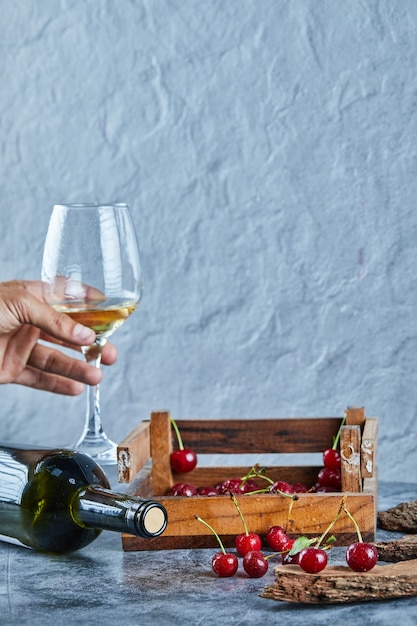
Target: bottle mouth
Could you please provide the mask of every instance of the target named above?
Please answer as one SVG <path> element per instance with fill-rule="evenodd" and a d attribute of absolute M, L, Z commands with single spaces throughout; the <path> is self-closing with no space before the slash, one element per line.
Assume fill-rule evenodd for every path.
<path fill-rule="evenodd" d="M 145 502 L 138 505 L 131 520 L 132 531 L 136 535 L 149 538 L 158 536 L 163 533 L 167 525 L 167 513 L 165 508 L 160 503 L 152 501 L 154 502 Z"/>
<path fill-rule="evenodd" d="M 142 518 L 143 522 L 143 528 L 149 536 L 157 536 L 161 534 L 165 529 L 167 525 L 167 515 L 165 509 L 160 506 L 155 505 L 151 505 L 144 513 Z"/>

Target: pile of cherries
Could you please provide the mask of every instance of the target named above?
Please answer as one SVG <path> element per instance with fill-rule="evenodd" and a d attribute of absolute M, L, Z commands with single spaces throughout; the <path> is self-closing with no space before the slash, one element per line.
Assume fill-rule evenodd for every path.
<path fill-rule="evenodd" d="M 237 573 L 239 563 L 238 556 L 243 557 L 243 569 L 250 578 L 260 578 L 266 574 L 269 566 L 267 561 L 274 557 L 280 557 L 282 565 L 295 564 L 307 573 L 315 574 L 323 570 L 328 565 L 328 552 L 336 539 L 332 536 L 326 537 L 342 511 L 346 513 L 353 523 L 357 533 L 358 541 L 348 546 L 346 553 L 346 561 L 349 568 L 357 572 L 363 572 L 370 571 L 376 564 L 378 560 L 378 553 L 374 545 L 363 541 L 357 524 L 345 505 L 345 498 L 342 499 L 338 513 L 321 537 L 312 539 L 302 536 L 295 539 L 289 537 L 281 526 L 271 526 L 266 535 L 266 542 L 269 549 L 274 550 L 272 554 L 265 555 L 262 549 L 262 540 L 259 534 L 253 532 L 249 532 L 236 499 L 232 493 L 232 498 L 243 522 L 244 532 L 236 536 L 235 541 L 236 553 L 226 551 L 219 536 L 212 526 L 199 517 L 195 518 L 206 525 L 217 538 L 221 550 L 212 556 L 212 569 L 220 577 L 230 577 Z"/>
<path fill-rule="evenodd" d="M 265 555 L 262 551 L 262 539 L 258 533 L 249 532 L 235 495 L 264 492 L 275 493 L 291 498 L 293 503 L 297 498 L 297 493 L 313 492 L 317 493 L 336 492 L 341 491 L 341 456 L 338 448 L 341 426 L 331 447 L 323 452 L 323 467 L 318 474 L 316 484 L 309 488 L 303 483 L 290 483 L 281 480 L 273 481 L 265 475 L 265 470 L 255 465 L 244 478 L 229 478 L 213 486 L 194 487 L 191 483 L 184 482 L 176 483 L 169 491 L 167 495 L 180 496 L 193 496 L 200 495 L 211 496 L 223 494 L 231 497 L 243 524 L 244 532 L 235 537 L 235 546 L 237 554 L 243 558 L 243 568 L 250 578 L 259 578 L 265 575 L 268 570 L 269 558 L 280 557 L 283 565 L 296 564 L 305 572 L 314 574 L 323 570 L 328 562 L 328 552 L 336 538 L 328 535 L 342 512 L 348 516 L 355 527 L 358 541 L 348 546 L 346 554 L 346 562 L 351 569 L 357 572 L 365 572 L 371 570 L 377 562 L 378 554 L 375 545 L 363 541 L 359 528 L 354 518 L 346 507 L 345 497 L 342 497 L 339 509 L 335 517 L 321 537 L 312 539 L 302 536 L 295 539 L 289 537 L 281 526 L 272 526 L 266 533 L 267 547 L 275 552 Z M 221 550 L 212 557 L 212 569 L 220 577 L 231 577 L 238 571 L 238 555 L 226 551 L 218 534 L 213 527 L 196 515 L 196 519 L 210 529 L 217 539 Z M 178 449 L 171 453 L 170 460 L 173 471 L 177 473 L 185 473 L 193 470 L 197 464 L 197 456 L 193 450 L 184 447 L 180 433 L 175 421 L 170 419 L 178 440 Z M 269 483 L 267 489 L 260 489 L 258 482 L 258 478 L 263 478 Z"/>

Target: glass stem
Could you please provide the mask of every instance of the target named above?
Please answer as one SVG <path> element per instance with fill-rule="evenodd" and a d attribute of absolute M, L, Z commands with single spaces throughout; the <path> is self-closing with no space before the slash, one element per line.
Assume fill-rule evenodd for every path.
<path fill-rule="evenodd" d="M 103 433 L 100 409 L 100 397 L 99 384 L 87 387 L 87 404 L 86 421 L 84 434 L 84 438 L 93 439 L 99 439 Z M 100 369 L 101 365 L 101 361 L 102 349 L 106 342 L 106 339 L 97 339 L 91 346 L 85 347 L 82 350 L 87 362 L 92 364 L 96 367 Z"/>

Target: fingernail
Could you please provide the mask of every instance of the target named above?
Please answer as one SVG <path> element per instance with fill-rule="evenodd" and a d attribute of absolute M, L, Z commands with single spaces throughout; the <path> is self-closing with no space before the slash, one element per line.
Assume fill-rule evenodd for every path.
<path fill-rule="evenodd" d="M 87 343 L 92 343 L 94 340 L 95 334 L 93 330 L 87 327 L 80 324 L 76 324 L 73 331 L 74 337 L 81 341 L 85 341 Z"/>

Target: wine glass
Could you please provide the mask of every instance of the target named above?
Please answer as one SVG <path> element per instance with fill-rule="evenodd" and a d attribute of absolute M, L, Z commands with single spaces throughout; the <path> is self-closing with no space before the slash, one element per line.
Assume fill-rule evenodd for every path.
<path fill-rule="evenodd" d="M 43 294 L 46 301 L 56 310 L 65 313 L 78 322 L 94 329 L 97 338 L 92 345 L 81 347 L 85 360 L 100 368 L 102 350 L 108 338 L 137 308 L 141 296 L 142 286 L 141 269 L 136 235 L 128 204 L 92 204 L 60 204 L 53 207 L 45 242 L 42 267 Z M 100 410 L 99 385 L 88 387 L 87 396 L 87 410 L 84 429 L 74 448 L 88 455 L 101 464 L 115 464 L 117 460 L 117 444 L 108 438 L 103 429 Z"/>

